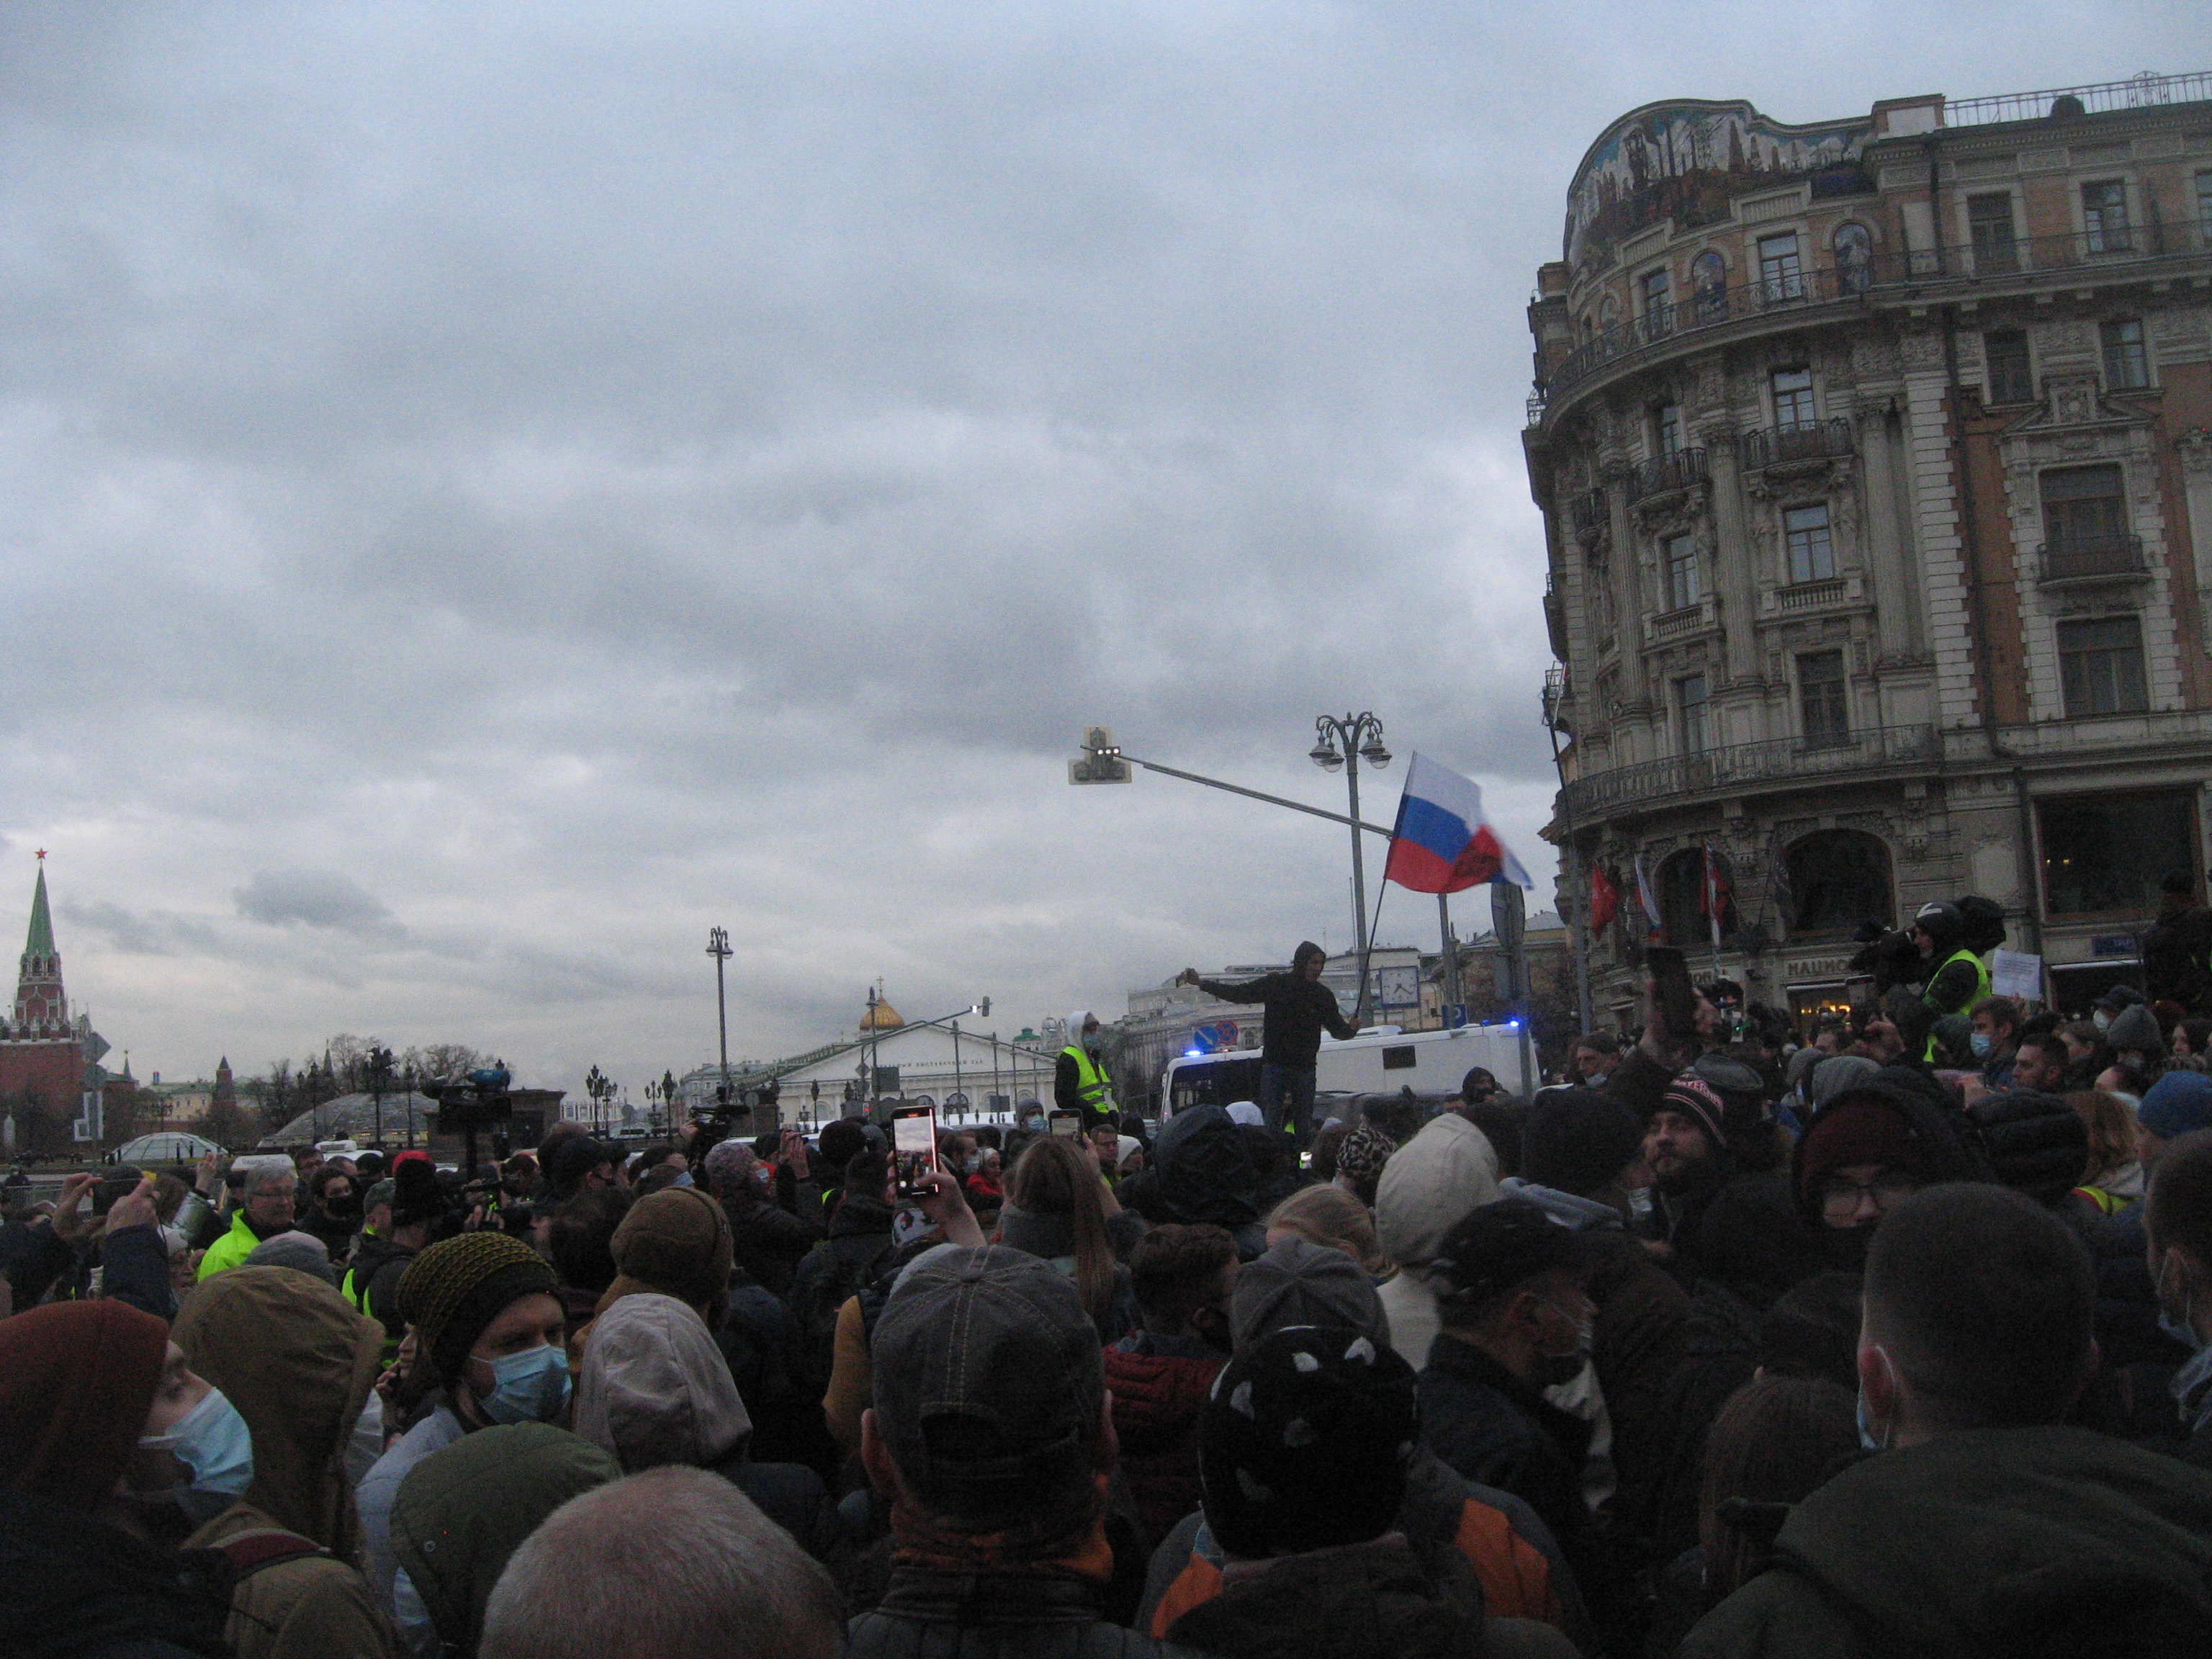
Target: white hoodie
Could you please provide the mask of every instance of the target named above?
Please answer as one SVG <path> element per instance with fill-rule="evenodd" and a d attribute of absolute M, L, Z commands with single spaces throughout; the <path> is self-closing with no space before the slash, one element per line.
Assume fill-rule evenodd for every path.
<path fill-rule="evenodd" d="M 1431 1121 L 1387 1160 L 1378 1182 L 1376 1211 L 1378 1242 L 1385 1256 L 1401 1270 L 1378 1291 L 1389 1316 L 1392 1346 L 1416 1371 L 1423 1368 L 1439 1325 L 1435 1298 L 1425 1275 L 1447 1235 L 1468 1213 L 1501 1197 L 1496 1151 L 1480 1127 L 1455 1112 L 1446 1112 Z"/>

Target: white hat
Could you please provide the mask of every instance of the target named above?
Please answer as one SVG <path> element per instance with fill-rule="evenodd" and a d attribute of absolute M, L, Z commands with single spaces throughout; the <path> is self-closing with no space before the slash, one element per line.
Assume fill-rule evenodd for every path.
<path fill-rule="evenodd" d="M 1228 1115 L 1233 1122 L 1251 1127 L 1264 1127 L 1265 1122 L 1263 1112 L 1255 1103 L 1249 1101 L 1239 1101 L 1230 1104 L 1227 1109 Z"/>

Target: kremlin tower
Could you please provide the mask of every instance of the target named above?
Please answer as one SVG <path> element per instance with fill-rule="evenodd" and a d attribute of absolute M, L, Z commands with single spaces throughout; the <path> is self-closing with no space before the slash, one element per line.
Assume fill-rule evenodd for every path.
<path fill-rule="evenodd" d="M 100 1139 L 101 1130 L 101 1084 L 105 1074 L 96 1063 L 109 1049 L 82 1014 L 71 1020 L 52 924 L 42 849 L 12 1013 L 0 1023 L 0 1148 L 9 1153 L 65 1152 Z"/>

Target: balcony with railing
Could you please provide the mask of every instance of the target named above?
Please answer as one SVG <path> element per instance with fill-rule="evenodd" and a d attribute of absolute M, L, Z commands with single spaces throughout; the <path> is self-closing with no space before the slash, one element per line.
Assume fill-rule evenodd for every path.
<path fill-rule="evenodd" d="M 1745 467 L 1756 471 L 1825 461 L 1854 453 L 1856 436 L 1851 421 L 1843 418 L 1832 419 L 1787 425 L 1747 433 L 1740 441 L 1740 450 Z"/>
<path fill-rule="evenodd" d="M 2068 280 L 2203 259 L 2209 248 L 2207 228 L 2198 223 L 2157 222 L 2038 237 L 1984 237 L 1978 245 L 1936 246 L 1878 253 L 1863 262 L 1813 269 L 1778 278 L 1698 290 L 1680 302 L 1653 306 L 1643 315 L 1590 336 L 1549 362 L 1541 387 L 1547 413 L 1559 407 L 1563 394 L 1620 360 L 1657 351 L 1686 336 L 1734 324 L 1899 297 L 1931 287 L 2017 285 L 2027 289 L 2063 286 Z"/>
<path fill-rule="evenodd" d="M 1686 447 L 1639 463 L 1633 468 L 1630 482 L 1632 501 L 1640 501 L 1658 495 L 1687 489 L 1704 481 L 1708 476 L 1707 453 L 1703 447 Z"/>
<path fill-rule="evenodd" d="M 2141 538 L 2132 534 L 2111 533 L 2091 536 L 2082 535 L 2044 544 L 2038 548 L 2041 586 L 2143 577 L 2148 574 Z"/>
<path fill-rule="evenodd" d="M 1603 489 L 1592 489 L 1571 496 L 1569 505 L 1569 516 L 1572 529 L 1578 534 L 1590 534 L 1607 528 L 1609 520 L 1606 495 Z"/>
<path fill-rule="evenodd" d="M 1869 770 L 1933 766 L 1942 759 L 1942 746 L 1935 726 L 1923 723 L 1822 736 L 1819 740 L 1794 738 L 1718 748 L 1626 766 L 1578 778 L 1562 793 L 1561 807 L 1578 821 L 1668 798 L 1724 790 L 1737 792 L 1764 791 Z"/>

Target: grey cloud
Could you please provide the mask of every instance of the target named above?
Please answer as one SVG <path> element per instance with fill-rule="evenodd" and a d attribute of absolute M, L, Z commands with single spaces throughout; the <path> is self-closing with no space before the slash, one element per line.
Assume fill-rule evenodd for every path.
<path fill-rule="evenodd" d="M 246 885 L 234 890 L 233 897 L 240 917 L 270 926 L 300 925 L 352 933 L 393 932 L 390 911 L 350 878 L 336 872 L 304 870 L 257 871 Z"/>

